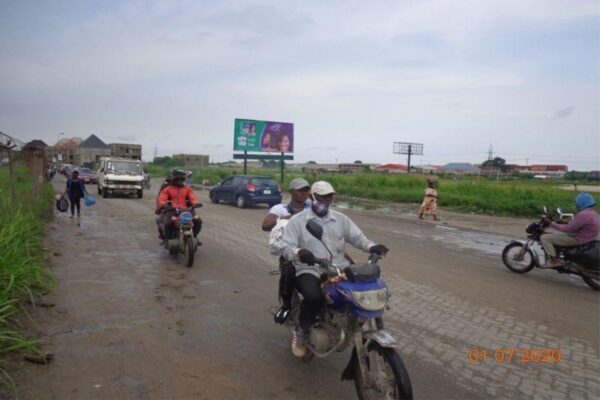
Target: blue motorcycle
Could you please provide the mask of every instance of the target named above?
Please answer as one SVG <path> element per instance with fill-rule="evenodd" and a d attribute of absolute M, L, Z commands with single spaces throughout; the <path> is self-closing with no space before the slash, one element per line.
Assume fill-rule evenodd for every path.
<path fill-rule="evenodd" d="M 342 380 L 354 380 L 355 386 L 359 399 L 412 399 L 412 389 L 408 373 L 400 357 L 394 348 L 397 343 L 393 336 L 385 330 L 382 316 L 390 296 L 386 284 L 380 277 L 380 269 L 377 262 L 381 257 L 376 254 L 371 254 L 367 263 L 353 264 L 341 270 L 331 263 L 330 259 L 318 259 L 317 262 L 327 279 L 322 286 L 324 305 L 315 324 L 308 333 L 305 339 L 307 354 L 303 359 L 306 363 L 314 357 L 323 358 L 335 352 L 339 352 L 353 345 L 352 357 L 342 375 Z M 300 306 L 300 294 L 295 292 L 292 299 L 292 305 L 288 318 L 288 323 L 297 324 Z M 315 220 L 310 220 L 306 226 L 307 230 L 327 248 L 322 239 L 323 229 Z"/>

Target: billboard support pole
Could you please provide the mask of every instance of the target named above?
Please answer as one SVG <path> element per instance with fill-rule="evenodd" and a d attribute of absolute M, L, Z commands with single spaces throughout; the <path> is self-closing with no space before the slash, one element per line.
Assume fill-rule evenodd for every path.
<path fill-rule="evenodd" d="M 248 174 L 247 173 L 247 152 L 245 149 L 244 154 L 244 175 Z"/>
<path fill-rule="evenodd" d="M 407 169 L 407 173 L 410 173 L 411 163 L 411 155 L 423 155 L 423 144 L 419 143 L 398 142 L 394 142 L 393 153 L 396 154 L 407 154 L 408 156 Z"/>
<path fill-rule="evenodd" d="M 280 166 L 281 170 L 281 178 L 280 180 L 282 185 L 284 181 L 284 152 L 281 152 Z"/>

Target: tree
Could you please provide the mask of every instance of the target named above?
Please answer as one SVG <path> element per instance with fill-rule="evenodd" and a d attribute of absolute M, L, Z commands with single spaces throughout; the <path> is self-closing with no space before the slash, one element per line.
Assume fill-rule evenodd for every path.
<path fill-rule="evenodd" d="M 362 164 L 362 161 L 361 160 L 358 160 L 354 161 L 354 164 Z"/>
<path fill-rule="evenodd" d="M 482 167 L 487 168 L 499 169 L 503 172 L 507 171 L 506 170 L 506 160 L 500 157 L 496 157 L 492 160 L 487 160 L 482 163 Z"/>
<path fill-rule="evenodd" d="M 307 164 L 316 164 L 316 161 L 308 161 Z"/>

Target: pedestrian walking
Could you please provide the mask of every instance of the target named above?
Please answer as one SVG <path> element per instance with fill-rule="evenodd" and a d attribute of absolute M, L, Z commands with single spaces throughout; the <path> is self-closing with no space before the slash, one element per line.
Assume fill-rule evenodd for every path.
<path fill-rule="evenodd" d="M 63 192 L 63 196 L 66 194 L 68 197 L 70 202 L 71 218 L 73 218 L 75 213 L 75 207 L 77 210 L 77 218 L 80 218 L 80 201 L 87 193 L 83 180 L 80 180 L 78 171 L 72 171 L 72 176 L 68 178 L 65 191 Z"/>
<path fill-rule="evenodd" d="M 432 215 L 434 220 L 436 221 L 438 220 L 437 213 L 437 199 L 436 182 L 435 178 L 427 178 L 428 187 L 425 191 L 425 196 L 421 205 L 419 213 L 419 219 L 424 219 L 424 215 Z"/>

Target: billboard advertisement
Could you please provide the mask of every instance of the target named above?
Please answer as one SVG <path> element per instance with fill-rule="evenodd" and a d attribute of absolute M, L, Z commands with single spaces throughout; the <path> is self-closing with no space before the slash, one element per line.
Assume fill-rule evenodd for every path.
<path fill-rule="evenodd" d="M 288 153 L 293 153 L 294 139 L 294 125 L 290 123 L 242 119 L 235 119 L 234 140 L 234 151 L 271 152 L 279 153 L 283 152 Z"/>

